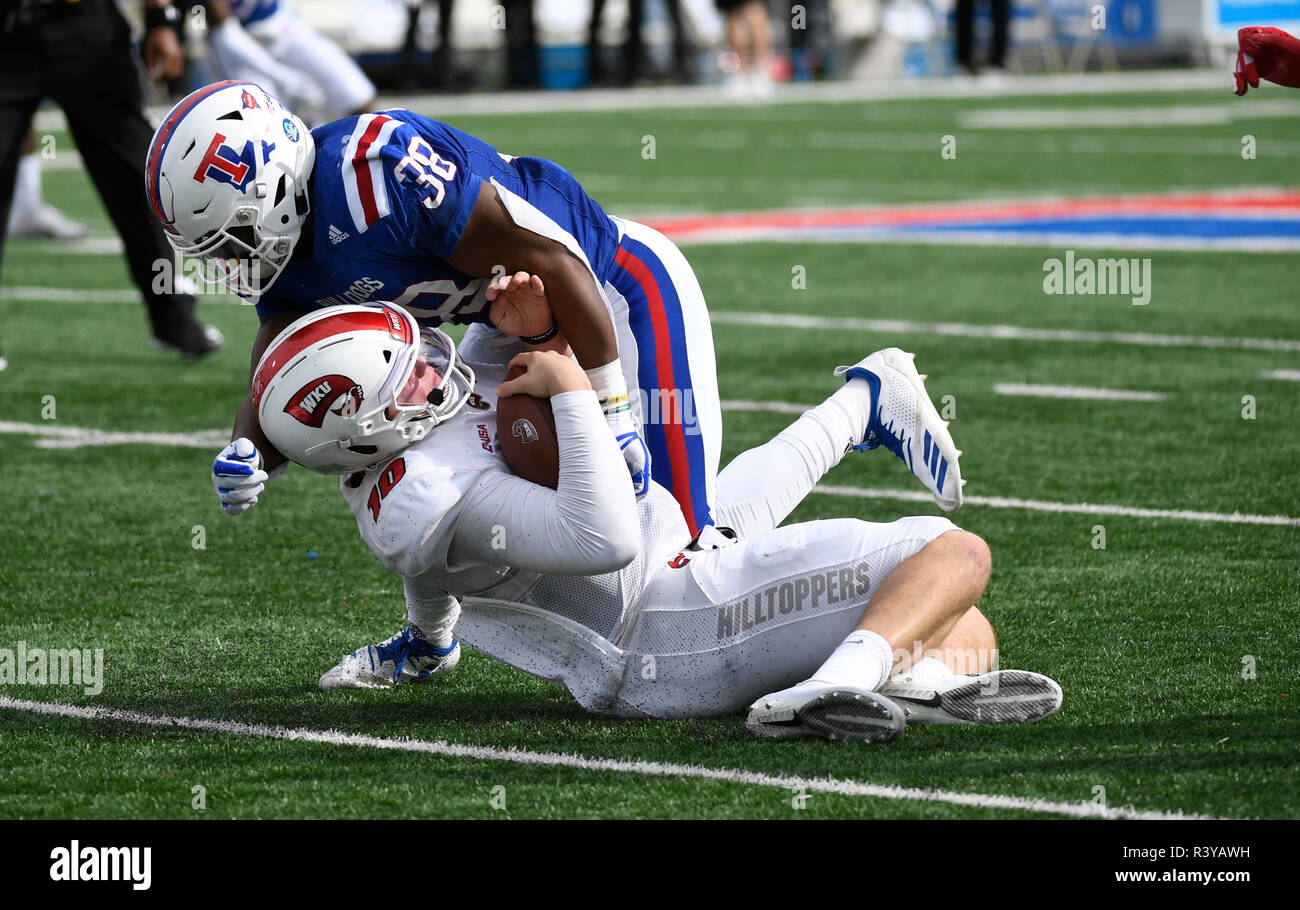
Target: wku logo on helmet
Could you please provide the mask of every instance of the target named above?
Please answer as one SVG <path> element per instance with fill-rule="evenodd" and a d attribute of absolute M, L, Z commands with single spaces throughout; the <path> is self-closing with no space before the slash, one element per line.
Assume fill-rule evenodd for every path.
<path fill-rule="evenodd" d="M 255 174 L 256 168 L 256 156 L 254 144 L 251 140 L 245 142 L 242 152 L 226 144 L 226 137 L 222 134 L 216 133 L 194 174 L 195 181 L 202 183 L 209 179 L 232 185 L 243 192 Z"/>
<path fill-rule="evenodd" d="M 360 386 L 348 377 L 337 374 L 331 374 L 310 381 L 298 390 L 289 400 L 283 411 L 305 425 L 315 428 L 321 427 L 327 410 L 341 417 L 355 416 L 365 396 Z M 339 407 L 332 407 L 337 401 Z"/>

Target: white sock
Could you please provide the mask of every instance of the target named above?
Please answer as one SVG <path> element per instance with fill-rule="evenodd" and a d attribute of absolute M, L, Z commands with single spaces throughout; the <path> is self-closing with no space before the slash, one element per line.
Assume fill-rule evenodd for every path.
<path fill-rule="evenodd" d="M 820 685 L 845 686 L 875 690 L 887 679 L 893 664 L 893 650 L 887 640 L 878 634 L 867 630 L 857 630 L 849 634 L 810 679 L 800 685 L 816 684 Z"/>
<path fill-rule="evenodd" d="M 718 474 L 715 516 L 716 524 L 735 529 L 741 539 L 772 529 L 781 523 L 827 472 L 841 461 L 850 445 L 859 443 L 865 434 L 872 406 L 870 387 L 864 379 L 855 378 L 848 381 L 823 403 L 810 409 L 768 443 L 741 453 Z"/>
<path fill-rule="evenodd" d="M 911 668 L 893 678 L 908 676 L 918 683 L 937 682 L 945 680 L 953 676 L 952 672 L 945 663 L 935 658 L 925 657 L 913 664 Z"/>
<path fill-rule="evenodd" d="M 20 157 L 12 200 L 10 217 L 11 222 L 19 218 L 25 218 L 39 210 L 43 204 L 41 185 L 41 160 L 38 152 L 33 152 Z"/>
<path fill-rule="evenodd" d="M 416 636 L 440 648 L 448 648 L 454 640 L 454 628 L 460 614 L 460 602 L 456 598 L 448 596 L 426 599 L 414 597 L 408 592 L 406 599 L 408 619 Z"/>

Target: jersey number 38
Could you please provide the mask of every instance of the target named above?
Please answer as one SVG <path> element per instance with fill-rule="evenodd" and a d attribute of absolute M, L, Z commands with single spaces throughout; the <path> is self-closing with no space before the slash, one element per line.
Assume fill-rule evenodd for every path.
<path fill-rule="evenodd" d="M 442 158 L 420 136 L 414 136 L 408 145 L 405 156 L 400 160 L 394 169 L 394 174 L 399 182 L 405 182 L 409 175 L 418 184 L 428 188 L 430 195 L 425 196 L 422 202 L 427 209 L 434 210 L 440 206 L 445 196 L 445 182 L 453 181 L 456 174 L 456 167 L 454 163 Z"/>

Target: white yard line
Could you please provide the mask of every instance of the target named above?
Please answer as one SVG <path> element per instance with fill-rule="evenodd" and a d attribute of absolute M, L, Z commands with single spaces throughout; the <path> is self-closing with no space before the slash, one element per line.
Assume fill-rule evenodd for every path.
<path fill-rule="evenodd" d="M 34 444 L 43 448 L 77 448 L 85 446 L 139 444 L 207 449 L 222 446 L 228 439 L 228 431 L 215 429 L 192 433 L 122 432 L 49 424 L 37 424 L 0 421 L 0 433 L 39 436 Z M 1003 497 L 965 496 L 966 504 L 992 507 L 1064 513 L 1092 514 L 1245 524 L 1300 526 L 1300 519 L 1288 516 L 1154 509 L 1117 505 L 1055 502 Z M 812 492 L 828 495 L 915 502 L 931 502 L 931 496 L 925 492 L 829 485 L 818 485 Z M 723 409 L 772 412 L 791 415 L 802 414 L 807 407 L 781 402 L 727 401 L 722 404 Z"/>
<path fill-rule="evenodd" d="M 1103 807 L 1090 802 L 1069 803 L 1005 795 L 908 788 L 832 778 L 808 778 L 667 762 L 592 758 L 574 754 L 409 739 L 401 740 L 340 732 L 146 713 L 118 709 L 16 699 L 0 696 L 0 709 L 88 720 L 105 720 L 163 728 L 177 728 L 219 734 L 436 755 L 444 757 L 658 777 L 711 780 L 755 786 L 775 787 L 790 791 L 938 803 L 984 809 L 1018 811 L 1086 818 L 1163 820 L 1176 819 L 1204 819 L 1208 816 L 1124 807 Z"/>
<path fill-rule="evenodd" d="M 1261 378 L 1290 381 L 1300 381 L 1300 370 L 1282 369 L 1275 370 L 1263 371 L 1259 374 Z"/>
<path fill-rule="evenodd" d="M 1300 527 L 1300 518 L 1281 515 L 1265 515 L 1234 512 L 1224 513 L 1183 510 L 1154 509 L 1119 505 L 1053 502 L 1005 497 L 993 497 L 966 495 L 963 502 L 968 505 L 1062 513 L 1184 520 L 1191 521 Z M 929 503 L 933 501 L 931 494 L 921 491 L 909 491 L 830 485 L 818 485 L 811 491 L 816 494 Z"/>
<path fill-rule="evenodd" d="M 721 324 L 845 331 L 940 335 L 1018 340 L 1145 345 L 1163 347 L 1191 347 L 1300 352 L 1300 340 L 1073 330 L 1046 329 L 1006 325 L 984 325 L 948 322 L 923 322 L 906 320 L 821 317 L 800 314 L 715 311 L 710 314 L 711 322 Z M 64 302 L 137 303 L 141 296 L 133 290 L 93 290 L 24 286 L 0 287 L 0 302 L 10 299 L 41 300 Z M 244 301 L 233 294 L 203 295 L 203 305 L 218 304 L 244 305 Z"/>
<path fill-rule="evenodd" d="M 143 299 L 137 290 L 121 289 L 101 290 L 28 286 L 0 286 L 0 301 L 15 299 L 38 301 L 112 303 L 126 302 L 137 303 Z"/>
<path fill-rule="evenodd" d="M 1167 396 L 1163 393 L 1087 387 L 1009 383 L 995 383 L 992 387 L 993 392 L 1000 395 L 1057 398 L 1152 402 L 1164 400 Z"/>
<path fill-rule="evenodd" d="M 916 99 L 990 98 L 1030 95 L 1070 95 L 1185 92 L 1199 90 L 1229 90 L 1231 79 L 1225 70 L 1213 69 L 1015 76 L 1003 85 L 993 86 L 970 80 L 942 79 L 906 80 L 894 79 L 866 79 L 778 85 L 774 97 L 760 102 L 739 101 L 720 86 L 680 86 L 627 89 L 586 89 L 578 91 L 475 93 L 459 97 L 446 95 L 380 96 L 379 108 L 404 107 L 443 119 L 450 116 L 545 113 L 569 111 L 638 111 L 649 108 L 732 108 L 752 116 L 771 110 L 774 116 L 785 116 L 784 108 L 818 102 L 893 101 Z M 57 107 L 37 111 L 34 124 L 39 133 L 67 129 L 66 117 Z M 169 105 L 151 105 L 147 114 L 155 125 L 166 115 Z"/>
<path fill-rule="evenodd" d="M 1023 130 L 1116 128 L 1200 125 L 1225 125 L 1237 119 L 1272 118 L 1294 118 L 1300 115 L 1300 103 L 1289 99 L 1273 99 L 1249 105 L 1235 104 L 1230 102 L 1179 104 L 1156 107 L 1115 107 L 1079 106 L 1048 108 L 984 108 L 959 112 L 958 121 L 962 127 L 974 129 Z"/>
<path fill-rule="evenodd" d="M 116 289 L 100 290 L 35 286 L 0 286 L 0 301 L 17 300 L 80 303 L 141 303 L 143 298 L 138 291 L 131 289 Z M 199 294 L 204 305 L 215 304 L 250 305 L 244 303 L 243 299 L 232 293 Z"/>
<path fill-rule="evenodd" d="M 779 413 L 800 416 L 808 410 L 808 406 L 784 402 L 763 402 L 743 400 L 725 400 L 720 403 L 723 410 Z"/>
<path fill-rule="evenodd" d="M 229 441 L 229 433 L 221 430 L 210 430 L 187 434 L 154 432 L 111 431 L 60 425 L 54 422 L 40 424 L 0 421 L 0 434 L 6 433 L 38 436 L 33 445 L 43 448 L 77 448 L 92 446 L 139 444 L 206 449 L 220 447 Z"/>
<path fill-rule="evenodd" d="M 1071 233 L 1048 227 L 1039 232 L 982 230 L 944 230 L 879 233 L 869 228 L 860 229 L 808 228 L 793 234 L 783 227 L 739 227 L 694 232 L 684 237 L 671 239 L 681 247 L 724 244 L 773 243 L 867 244 L 1068 248 L 1081 249 L 1170 250 L 1204 252 L 1231 252 L 1263 255 L 1300 250 L 1300 238 L 1286 237 L 1199 238 L 1133 234 Z"/>
<path fill-rule="evenodd" d="M 908 333 L 995 339 L 1138 345 L 1169 347 L 1230 348 L 1238 349 L 1300 352 L 1300 340 L 1159 334 L 1146 333 L 1045 329 L 1005 325 L 983 325 L 948 322 L 922 322 L 906 320 L 822 317 L 799 314 L 716 311 L 710 314 L 712 322 L 722 324 L 859 332 Z"/>

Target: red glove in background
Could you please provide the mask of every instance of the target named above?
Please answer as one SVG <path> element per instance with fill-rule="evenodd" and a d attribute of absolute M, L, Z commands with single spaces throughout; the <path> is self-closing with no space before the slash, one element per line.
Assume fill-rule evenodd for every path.
<path fill-rule="evenodd" d="M 1246 27 L 1238 31 L 1239 50 L 1234 71 L 1236 96 L 1245 95 L 1248 87 L 1258 87 L 1260 78 L 1288 87 L 1300 88 L 1300 40 L 1275 27 Z"/>

